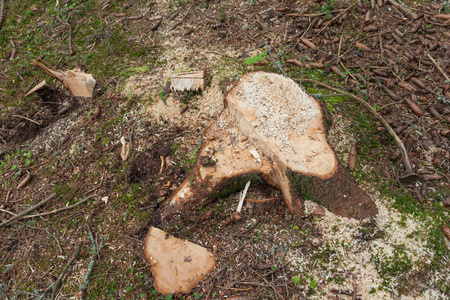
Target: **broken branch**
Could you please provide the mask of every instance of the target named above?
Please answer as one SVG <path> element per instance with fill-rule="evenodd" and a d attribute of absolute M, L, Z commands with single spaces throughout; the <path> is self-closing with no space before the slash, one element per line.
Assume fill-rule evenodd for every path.
<path fill-rule="evenodd" d="M 24 119 L 36 124 L 40 126 L 41 124 L 42 126 L 42 124 L 29 118 L 19 115 L 13 115 L 11 116 L 16 117 Z"/>
<path fill-rule="evenodd" d="M 5 18 L 6 14 L 6 5 L 5 0 L 0 0 L 1 5 L 0 12 L 0 28 L 1 28 Z"/>
<path fill-rule="evenodd" d="M 89 196 L 80 201 L 75 204 L 57 209 L 51 211 L 38 214 L 31 215 L 23 217 L 25 219 L 39 217 L 45 216 L 57 213 L 68 210 L 72 209 L 84 203 L 92 198 L 93 197 Z"/>
<path fill-rule="evenodd" d="M 390 3 L 394 6 L 402 11 L 413 19 L 417 19 L 417 16 L 410 8 L 406 7 L 403 3 L 403 5 L 394 0 L 389 0 Z"/>
<path fill-rule="evenodd" d="M 71 55 L 75 52 L 72 49 L 72 27 L 70 23 L 68 21 L 69 18 L 67 18 L 67 21 L 64 22 L 60 17 L 61 16 L 57 15 L 57 19 L 64 25 L 67 27 L 68 27 L 68 36 L 69 42 L 68 40 L 69 46 L 68 44 L 69 50 L 69 55 Z"/>
<path fill-rule="evenodd" d="M 48 197 L 42 201 L 28 209 L 18 214 L 12 218 L 3 223 L 0 224 L 0 227 L 2 227 L 17 221 L 23 218 L 28 214 L 38 208 L 42 206 L 51 200 L 57 195 L 53 193 Z"/>
<path fill-rule="evenodd" d="M 52 292 L 51 300 L 55 299 L 57 290 L 58 290 L 59 286 L 61 283 L 63 278 L 67 272 L 69 268 L 78 257 L 80 253 L 82 244 L 82 242 L 79 242 L 75 251 L 75 253 L 72 258 L 66 265 L 56 281 L 52 284 L 44 291 L 43 295 L 45 295 L 50 289 L 54 290 Z"/>
<path fill-rule="evenodd" d="M 437 68 L 440 72 L 445 78 L 446 80 L 450 82 L 450 78 L 448 76 L 437 63 L 434 59 L 430 54 L 431 53 L 427 53 L 427 55 L 428 57 Z"/>
<path fill-rule="evenodd" d="M 333 22 L 337 19 L 344 14 L 353 7 L 356 3 L 355 3 L 351 5 L 340 13 L 335 17 L 325 24 L 322 28 L 317 34 L 319 34 L 324 30 Z"/>

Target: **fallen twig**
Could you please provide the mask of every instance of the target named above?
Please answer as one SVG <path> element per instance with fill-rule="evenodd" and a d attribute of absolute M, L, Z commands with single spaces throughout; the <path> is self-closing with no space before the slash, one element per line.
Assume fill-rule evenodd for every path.
<path fill-rule="evenodd" d="M 162 16 L 150 29 L 152 31 L 156 31 L 161 24 L 163 20 Z"/>
<path fill-rule="evenodd" d="M 28 209 L 18 214 L 12 218 L 3 223 L 0 224 L 0 227 L 2 227 L 17 221 L 23 218 L 28 214 L 38 208 L 42 206 L 51 200 L 57 195 L 53 193 L 48 197 L 42 201 Z"/>
<path fill-rule="evenodd" d="M 159 174 L 161 174 L 164 168 L 164 157 L 162 156 L 160 156 L 161 162 L 160 171 L 159 169 Z"/>
<path fill-rule="evenodd" d="M 72 49 L 72 25 L 68 22 L 70 18 L 70 15 L 69 18 L 68 16 L 66 21 L 63 21 L 60 16 L 60 8 L 58 3 L 58 13 L 56 14 L 56 18 L 57 18 L 59 22 L 68 27 L 68 35 L 69 42 L 68 40 L 69 46 L 69 55 L 71 55 L 75 52 Z"/>
<path fill-rule="evenodd" d="M 80 201 L 75 204 L 57 209 L 51 211 L 38 214 L 31 215 L 23 217 L 25 219 L 39 217 L 45 216 L 57 213 L 68 210 L 72 209 L 84 203 L 92 198 L 92 196 L 89 196 Z"/>
<path fill-rule="evenodd" d="M 3 212 L 9 214 L 13 216 L 18 216 L 14 213 L 4 209 L 0 209 L 0 212 Z"/>
<path fill-rule="evenodd" d="M 13 115 L 11 116 L 16 117 L 24 119 L 34 123 L 40 126 L 41 124 L 42 126 L 42 124 L 36 121 L 31 119 L 24 116 L 18 115 Z"/>
<path fill-rule="evenodd" d="M 437 68 L 440 72 L 445 78 L 446 80 L 450 82 L 450 78 L 448 76 L 437 63 L 434 59 L 430 54 L 431 53 L 427 53 L 427 55 L 428 57 Z"/>
<path fill-rule="evenodd" d="M 26 185 L 27 185 L 30 180 L 31 180 L 32 176 L 30 173 L 27 173 L 27 174 L 23 180 L 18 184 L 17 189 L 18 190 L 22 188 Z"/>
<path fill-rule="evenodd" d="M 51 211 L 33 215 L 27 216 L 24 217 L 24 219 L 39 217 L 45 216 L 53 214 L 72 209 L 86 202 L 92 198 L 92 196 L 87 196 L 89 197 L 86 197 L 82 200 L 70 206 L 67 206 L 57 209 Z M 99 185 L 88 191 L 86 194 L 89 194 L 102 186 L 104 179 L 104 175 Z M 69 199 L 69 202 L 74 198 L 79 189 L 76 189 L 75 191 Z"/>
<path fill-rule="evenodd" d="M 6 5 L 5 0 L 0 0 L 0 6 L 1 4 L 0 13 L 0 28 L 1 28 L 5 18 L 6 14 Z"/>
<path fill-rule="evenodd" d="M 95 266 L 95 259 L 98 253 L 103 247 L 103 243 L 101 243 L 97 248 L 97 245 L 94 239 L 91 231 L 89 231 L 89 237 L 93 245 L 91 251 L 91 260 L 88 266 L 87 271 L 83 279 L 83 283 L 79 286 L 81 293 L 80 299 L 83 300 L 85 297 L 86 292 L 89 285 L 90 278 L 92 274 L 94 266 Z"/>
<path fill-rule="evenodd" d="M 405 169 L 405 172 L 400 179 L 404 182 L 413 182 L 419 180 L 420 176 L 415 173 L 412 168 L 410 163 L 408 154 L 402 141 L 401 140 L 392 128 L 386 121 L 368 102 L 361 98 L 355 95 L 346 93 L 339 89 L 326 85 L 326 84 L 309 79 L 294 79 L 300 82 L 306 82 L 316 84 L 320 86 L 330 90 L 338 93 L 345 94 L 353 99 L 358 101 L 372 113 L 383 125 L 389 133 L 394 139 L 401 153 Z"/>
<path fill-rule="evenodd" d="M 56 281 L 51 284 L 47 288 L 40 297 L 39 299 L 42 300 L 46 298 L 45 296 L 48 291 L 52 290 L 52 294 L 51 299 L 55 299 L 57 290 L 58 290 L 59 286 L 61 283 L 63 278 L 67 272 L 69 268 L 78 257 L 80 253 L 82 244 L 82 242 L 80 242 L 77 246 L 75 253 L 72 258 L 66 265 Z"/>
<path fill-rule="evenodd" d="M 170 31 L 174 30 L 177 27 L 182 24 L 190 12 L 193 7 L 195 2 L 193 2 L 193 3 L 188 10 L 181 20 L 172 26 L 169 30 Z"/>
<path fill-rule="evenodd" d="M 396 7 L 402 11 L 406 14 L 409 15 L 413 20 L 417 19 L 417 16 L 410 8 L 406 7 L 403 3 L 403 5 L 394 0 L 389 0 L 389 1 L 392 5 Z"/>
<path fill-rule="evenodd" d="M 15 59 L 16 51 L 16 45 L 14 41 L 12 40 L 10 40 L 10 42 L 13 48 L 10 56 L 9 60 L 12 61 Z"/>
<path fill-rule="evenodd" d="M 322 28 L 317 34 L 319 34 L 324 30 L 333 22 L 337 19 L 344 14 L 353 7 L 356 3 L 353 4 L 349 6 L 349 7 L 345 9 L 340 13 L 324 25 Z"/>

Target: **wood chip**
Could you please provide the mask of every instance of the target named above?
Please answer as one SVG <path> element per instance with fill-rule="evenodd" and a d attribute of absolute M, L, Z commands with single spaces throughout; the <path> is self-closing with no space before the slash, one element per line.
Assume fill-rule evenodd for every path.
<path fill-rule="evenodd" d="M 356 149 L 353 145 L 350 149 L 348 156 L 348 168 L 351 170 L 355 170 L 356 162 Z"/>
<path fill-rule="evenodd" d="M 25 96 L 27 96 L 41 89 L 45 86 L 46 86 L 46 82 L 45 80 L 41 82 L 33 88 L 26 93 Z"/>
<path fill-rule="evenodd" d="M 62 82 L 67 89 L 75 96 L 88 97 L 93 97 L 93 92 L 96 82 L 92 75 L 83 72 L 79 69 L 75 69 L 66 71 L 62 71 L 54 69 L 36 61 L 32 61 L 32 65 L 40 67 L 44 72 Z"/>
<path fill-rule="evenodd" d="M 214 255 L 205 248 L 182 239 L 178 239 L 155 227 L 151 227 L 148 233 L 145 243 L 144 255 L 147 262 L 154 277 L 153 286 L 160 293 L 165 295 L 176 293 L 188 293 L 214 269 L 216 262 Z"/>

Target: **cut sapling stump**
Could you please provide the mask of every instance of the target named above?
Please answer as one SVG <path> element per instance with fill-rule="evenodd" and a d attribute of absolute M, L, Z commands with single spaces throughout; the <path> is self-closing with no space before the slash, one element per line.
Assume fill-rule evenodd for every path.
<path fill-rule="evenodd" d="M 191 72 L 179 73 L 171 77 L 171 84 L 170 88 L 174 91 L 197 91 L 200 89 L 204 89 L 206 84 L 205 75 L 205 71 L 193 71 Z"/>
<path fill-rule="evenodd" d="M 89 97 L 93 97 L 93 90 L 95 86 L 96 82 L 92 75 L 82 72 L 78 69 L 69 70 L 64 72 L 45 65 L 36 61 L 32 61 L 32 65 L 40 67 L 44 72 L 53 77 L 57 79 L 63 83 L 65 87 L 69 89 L 73 96 Z"/>
<path fill-rule="evenodd" d="M 317 100 L 307 94 L 292 80 L 280 75 L 262 72 L 255 72 L 244 75 L 225 98 L 225 108 L 218 120 L 209 127 L 205 134 L 199 156 L 193 172 L 185 182 L 175 191 L 162 211 L 161 218 L 164 219 L 181 210 L 188 210 L 205 199 L 217 198 L 242 188 L 250 179 L 259 177 L 274 186 L 279 188 L 283 194 L 285 203 L 292 214 L 304 214 L 303 200 L 309 199 L 322 205 L 332 212 L 341 216 L 359 219 L 375 216 L 378 208 L 371 199 L 346 172 L 338 161 L 334 152 L 327 141 L 320 104 Z M 208 156 L 214 164 L 202 164 L 200 159 Z"/>

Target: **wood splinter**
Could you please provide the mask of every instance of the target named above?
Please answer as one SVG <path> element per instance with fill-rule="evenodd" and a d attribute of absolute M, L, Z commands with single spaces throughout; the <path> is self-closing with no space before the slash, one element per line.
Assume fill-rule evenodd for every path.
<path fill-rule="evenodd" d="M 333 150 L 327 141 L 320 104 L 317 100 L 307 94 L 292 80 L 280 75 L 262 72 L 255 72 L 244 75 L 225 98 L 225 109 L 216 121 L 206 131 L 198 157 L 210 157 L 216 164 L 202 164 L 198 159 L 192 174 L 171 196 L 166 206 L 162 208 L 161 215 L 162 220 L 177 212 L 189 209 L 205 199 L 220 198 L 224 193 L 241 189 L 248 181 L 258 177 L 281 190 L 287 207 L 292 214 L 304 214 L 304 199 L 310 199 L 322 205 L 333 213 L 346 217 L 361 219 L 375 216 L 378 211 L 376 205 L 339 163 Z"/>

